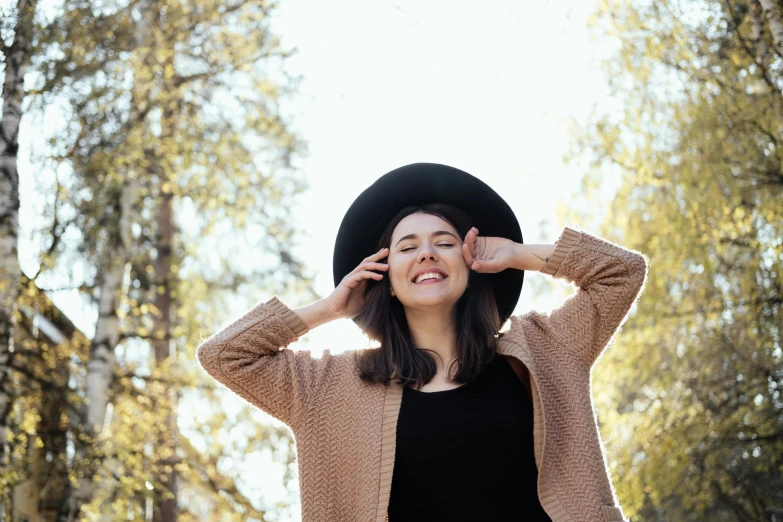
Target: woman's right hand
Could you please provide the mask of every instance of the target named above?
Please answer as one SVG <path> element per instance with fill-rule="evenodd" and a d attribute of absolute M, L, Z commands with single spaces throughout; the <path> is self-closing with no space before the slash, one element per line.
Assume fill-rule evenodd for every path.
<path fill-rule="evenodd" d="M 362 311 L 365 301 L 365 292 L 367 285 L 367 279 L 382 280 L 385 275 L 374 270 L 388 270 L 389 264 L 378 262 L 388 256 L 389 248 L 384 248 L 364 259 L 353 271 L 346 275 L 332 293 L 324 299 L 324 303 L 331 315 L 335 318 L 347 318 L 352 319 Z"/>

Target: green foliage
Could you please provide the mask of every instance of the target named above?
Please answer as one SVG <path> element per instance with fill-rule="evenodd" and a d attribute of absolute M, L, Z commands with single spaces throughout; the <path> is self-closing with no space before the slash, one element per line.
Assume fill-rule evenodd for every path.
<path fill-rule="evenodd" d="M 49 446 L 60 461 L 56 472 L 76 485 L 77 476 L 98 462 L 95 495 L 82 514 L 83 520 L 96 520 L 102 514 L 118 520 L 146 520 L 145 509 L 154 492 L 165 490 L 164 477 L 175 469 L 181 486 L 181 520 L 261 520 L 268 508 L 246 498 L 237 488 L 237 462 L 268 448 L 275 451 L 276 459 L 290 465 L 285 481 L 293 482 L 293 441 L 289 430 L 260 424 L 256 413 L 247 406 L 231 417 L 222 412 L 227 393 L 205 377 L 196 363 L 195 348 L 227 318 L 227 302 L 247 294 L 249 304 L 262 292 L 299 292 L 313 298 L 312 279 L 291 252 L 296 237 L 291 200 L 306 187 L 293 162 L 307 150 L 281 114 L 279 102 L 296 90 L 297 79 L 289 77 L 283 66 L 287 52 L 269 27 L 274 5 L 264 0 L 242 1 L 66 0 L 36 44 L 27 117 L 61 109 L 67 119 L 61 129 L 37 129 L 49 138 L 49 149 L 33 153 L 33 165 L 59 169 L 52 230 L 41 231 L 51 248 L 41 252 L 41 281 L 76 258 L 87 273 L 73 284 L 94 301 L 123 243 L 123 202 L 132 193 L 131 237 L 128 245 L 125 280 L 117 295 L 120 342 L 106 425 L 97 442 L 81 431 L 89 343 L 59 345 L 56 358 L 44 363 L 53 349 L 35 342 L 16 354 L 15 378 L 23 394 L 14 415 L 15 484 L 32 474 L 30 443 L 40 438 L 42 413 L 52 392 L 65 396 L 63 432 L 68 431 L 76 444 L 88 449 L 86 461 L 67 462 L 65 448 Z M 186 434 L 170 422 L 184 396 L 198 403 L 199 410 Z M 172 202 L 174 232 L 170 251 L 161 251 L 161 210 L 167 200 Z M 159 338 L 168 336 L 174 356 L 156 365 L 151 347 Z M 171 297 L 173 320 L 160 331 L 158 299 L 162 292 Z M 244 239 L 247 255 L 236 245 Z"/>
<path fill-rule="evenodd" d="M 305 291 L 311 281 L 290 253 L 294 234 L 289 201 L 306 186 L 291 162 L 306 149 L 279 114 L 278 96 L 292 93 L 297 83 L 282 70 L 282 60 L 289 55 L 268 28 L 270 5 L 263 2 L 156 2 L 106 3 L 99 15 L 94 3 L 72 0 L 50 37 L 63 57 L 41 67 L 41 85 L 49 88 L 48 95 L 67 102 L 72 128 L 55 138 L 56 161 L 69 167 L 76 174 L 67 191 L 83 241 L 80 253 L 99 269 L 118 234 L 120 197 L 125 183 L 134 179 L 138 185 L 135 267 L 149 264 L 154 246 L 158 199 L 170 194 L 188 226 L 175 249 L 174 266 L 183 267 L 186 242 L 221 236 L 223 228 L 252 232 L 259 252 L 252 266 L 232 253 L 213 251 L 213 268 L 242 274 L 248 280 L 266 280 L 282 272 L 291 275 L 288 282 Z"/>
<path fill-rule="evenodd" d="M 618 112 L 593 115 L 589 126 L 578 131 L 570 160 L 588 158 L 591 168 L 584 180 L 585 189 L 598 200 L 601 196 L 602 176 L 608 171 L 620 172 L 623 179 L 602 226 L 605 235 L 646 254 L 652 261 L 643 296 L 617 343 L 595 369 L 594 392 L 617 493 L 627 514 L 642 520 L 772 520 L 783 512 L 783 357 L 780 331 L 783 297 L 783 159 L 780 61 L 768 25 L 755 2 L 604 1 L 593 21 L 596 32 L 615 37 L 619 50 L 605 66 Z M 751 37 L 755 17 L 762 22 L 765 45 Z"/>

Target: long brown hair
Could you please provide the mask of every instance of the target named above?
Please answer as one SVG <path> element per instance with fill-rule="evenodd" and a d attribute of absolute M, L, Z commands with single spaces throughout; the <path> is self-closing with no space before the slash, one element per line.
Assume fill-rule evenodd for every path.
<path fill-rule="evenodd" d="M 439 357 L 435 351 L 416 347 L 411 336 L 402 303 L 395 297 L 391 296 L 388 276 L 381 280 L 367 279 L 365 307 L 354 320 L 370 338 L 380 343 L 380 347 L 354 351 L 355 360 L 363 381 L 387 384 L 392 380 L 404 386 L 413 384 L 418 388 L 429 382 L 435 375 L 437 367 L 434 357 L 428 351 Z M 456 358 L 449 366 L 449 376 L 454 364 L 458 364 L 458 371 L 454 376 L 455 382 L 464 383 L 472 381 L 495 356 L 500 326 L 500 316 L 490 280 L 491 274 L 483 274 L 470 270 L 467 289 L 456 304 L 456 319 L 458 324 Z M 458 208 L 446 204 L 434 203 L 420 206 L 410 206 L 403 209 L 391 220 L 377 243 L 376 248 L 390 247 L 393 231 L 402 219 L 411 214 L 421 212 L 436 216 L 450 223 L 463 239 L 473 225 L 472 220 Z"/>

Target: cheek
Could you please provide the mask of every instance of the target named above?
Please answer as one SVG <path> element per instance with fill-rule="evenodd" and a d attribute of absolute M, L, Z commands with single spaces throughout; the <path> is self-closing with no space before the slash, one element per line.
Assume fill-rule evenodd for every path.
<path fill-rule="evenodd" d="M 461 256 L 452 260 L 451 267 L 451 273 L 462 281 L 467 282 L 470 274 L 470 270 L 468 268 L 465 264 L 464 260 Z"/>
<path fill-rule="evenodd" d="M 469 279 L 470 275 L 469 271 L 465 270 L 461 275 L 461 286 L 465 288 L 469 285 Z"/>
<path fill-rule="evenodd" d="M 404 282 L 406 270 L 399 262 L 391 261 L 389 263 L 389 268 L 387 272 L 389 280 L 393 283 L 398 283 Z"/>

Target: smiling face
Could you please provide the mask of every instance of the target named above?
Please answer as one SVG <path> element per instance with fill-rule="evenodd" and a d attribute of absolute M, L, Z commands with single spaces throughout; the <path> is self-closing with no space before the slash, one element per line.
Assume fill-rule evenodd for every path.
<path fill-rule="evenodd" d="M 462 254 L 462 240 L 457 230 L 448 222 L 434 215 L 418 212 L 407 216 L 400 221 L 393 231 L 388 259 L 389 268 L 388 272 L 392 295 L 397 297 L 405 308 L 419 308 L 437 306 L 445 306 L 451 309 L 465 292 L 468 283 L 469 271 Z M 427 274 L 423 280 L 416 279 L 419 274 Z"/>

